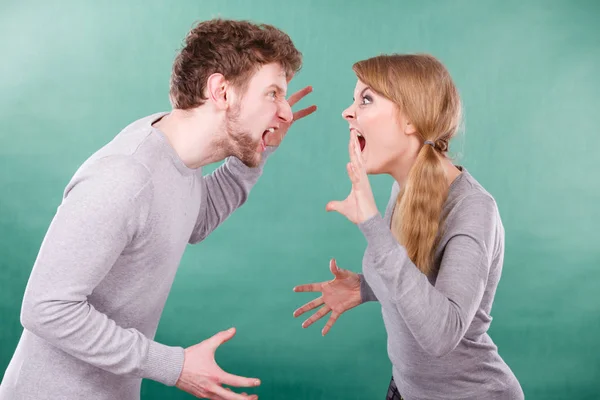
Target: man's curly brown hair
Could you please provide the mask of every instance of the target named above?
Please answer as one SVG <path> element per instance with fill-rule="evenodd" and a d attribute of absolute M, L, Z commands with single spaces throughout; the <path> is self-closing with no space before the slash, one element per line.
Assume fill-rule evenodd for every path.
<path fill-rule="evenodd" d="M 202 105 L 207 99 L 204 94 L 208 77 L 214 73 L 220 73 L 238 89 L 243 93 L 252 75 L 263 65 L 271 63 L 279 63 L 289 78 L 301 69 L 302 55 L 296 48 L 288 35 L 274 26 L 265 24 L 255 24 L 248 21 L 227 20 L 218 18 L 198 23 L 185 37 L 185 45 L 174 61 L 171 79 L 170 96 L 173 107 L 179 109 L 190 109 Z"/>

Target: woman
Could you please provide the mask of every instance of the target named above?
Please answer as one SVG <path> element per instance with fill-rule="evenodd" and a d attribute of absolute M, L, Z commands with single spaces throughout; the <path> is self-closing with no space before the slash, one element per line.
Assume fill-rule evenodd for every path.
<path fill-rule="evenodd" d="M 330 201 L 326 210 L 340 212 L 358 226 L 368 242 L 362 265 L 363 275 L 341 269 L 331 260 L 332 281 L 298 286 L 293 290 L 321 292 L 321 296 L 295 311 L 295 316 L 324 305 L 302 325 L 307 327 L 331 311 L 331 315 L 323 331 L 325 335 L 342 313 L 366 301 L 379 300 L 388 337 L 388 353 L 394 368 L 387 399 L 504 399 L 523 399 L 524 395 L 517 379 L 498 353 L 497 348 L 487 333 L 491 320 L 490 312 L 502 268 L 504 247 L 504 231 L 494 198 L 462 166 L 455 166 L 447 156 L 450 140 L 455 136 L 462 118 L 459 94 L 446 68 L 434 57 L 427 55 L 383 55 L 355 63 L 353 68 L 358 78 L 354 94 L 354 103 L 342 113 L 350 125 L 349 162 L 347 168 L 353 187 L 345 201 Z M 367 174 L 390 174 L 394 179 L 390 201 L 383 217 L 378 213 Z"/>

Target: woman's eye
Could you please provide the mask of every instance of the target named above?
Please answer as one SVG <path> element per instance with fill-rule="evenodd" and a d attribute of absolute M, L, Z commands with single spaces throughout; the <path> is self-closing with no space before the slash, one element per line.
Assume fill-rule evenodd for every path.
<path fill-rule="evenodd" d="M 372 99 L 371 96 L 367 95 L 366 95 L 362 97 L 362 101 L 361 104 L 368 104 L 372 103 Z"/>

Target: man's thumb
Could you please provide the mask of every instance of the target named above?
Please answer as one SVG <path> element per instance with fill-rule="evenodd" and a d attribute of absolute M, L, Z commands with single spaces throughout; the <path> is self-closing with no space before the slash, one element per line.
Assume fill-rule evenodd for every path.
<path fill-rule="evenodd" d="M 216 334 L 212 337 L 214 346 L 215 344 L 215 348 L 224 343 L 230 340 L 235 335 L 236 331 L 236 329 L 232 327 L 233 328 L 227 329 L 229 330 L 222 331 Z"/>

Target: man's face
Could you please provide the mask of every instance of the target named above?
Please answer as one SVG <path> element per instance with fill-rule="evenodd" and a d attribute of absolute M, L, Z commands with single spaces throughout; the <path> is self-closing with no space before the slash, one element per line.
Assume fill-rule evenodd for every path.
<path fill-rule="evenodd" d="M 266 148 L 264 137 L 269 129 L 278 129 L 282 124 L 291 122 L 293 116 L 291 108 L 286 99 L 287 85 L 288 81 L 284 71 L 278 63 L 263 65 L 250 79 L 243 97 L 234 104 L 228 112 L 226 126 L 231 148 L 230 153 L 238 158 L 246 165 L 250 167 L 257 167 L 261 160 L 261 154 Z"/>

